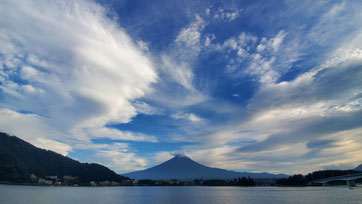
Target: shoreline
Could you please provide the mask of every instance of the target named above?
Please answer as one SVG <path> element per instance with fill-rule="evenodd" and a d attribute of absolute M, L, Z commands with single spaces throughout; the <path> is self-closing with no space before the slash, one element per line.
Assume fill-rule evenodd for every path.
<path fill-rule="evenodd" d="M 319 186 L 313 185 L 315 186 L 310 185 L 302 186 L 286 186 L 282 185 L 264 186 L 227 186 L 219 185 L 221 186 L 213 185 L 209 185 L 211 186 L 205 185 L 157 185 L 152 186 L 144 185 L 128 185 L 108 186 L 90 186 L 80 185 L 76 186 L 66 185 L 36 185 L 32 184 L 14 183 L 1 183 L 0 181 L 0 185 L 13 186 L 23 186 L 42 187 L 86 187 L 95 188 L 102 187 L 100 188 L 107 187 L 230 187 L 247 188 L 270 187 L 270 188 L 277 187 L 283 188 L 292 187 L 298 188 L 313 187 L 343 187 L 341 186 L 349 187 L 346 185 L 337 185 Z M 362 184 L 357 184 L 356 188 L 357 187 L 362 187 Z"/>

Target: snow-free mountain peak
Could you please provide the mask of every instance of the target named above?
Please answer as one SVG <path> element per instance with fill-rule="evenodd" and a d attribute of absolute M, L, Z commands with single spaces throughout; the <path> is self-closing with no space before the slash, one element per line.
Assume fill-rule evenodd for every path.
<path fill-rule="evenodd" d="M 196 162 L 184 154 L 175 153 L 174 157 L 167 161 L 163 163 L 145 170 L 137 171 L 128 173 L 123 175 L 135 179 L 147 179 L 160 180 L 177 179 L 182 180 L 205 179 L 232 179 L 240 177 L 247 177 L 249 176 L 255 178 L 276 178 L 285 177 L 288 175 L 275 175 L 267 173 L 258 173 L 238 172 L 230 171 L 222 169 L 214 168 L 209 167 Z"/>

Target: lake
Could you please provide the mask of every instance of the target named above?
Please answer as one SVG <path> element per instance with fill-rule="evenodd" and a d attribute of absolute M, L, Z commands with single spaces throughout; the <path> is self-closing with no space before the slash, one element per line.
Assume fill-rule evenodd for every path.
<path fill-rule="evenodd" d="M 94 203 L 105 204 L 117 203 L 126 204 L 139 204 L 143 203 L 152 204 L 159 204 L 168 203 L 183 204 L 196 203 L 200 204 L 227 203 L 315 203 L 321 204 L 326 203 L 362 203 L 362 187 L 358 187 L 351 189 L 345 186 L 331 187 L 205 187 L 201 186 L 169 187 L 53 187 L 31 186 L 0 185 L 0 204 L 20 204 L 24 203 L 29 204 L 56 203 L 79 203 L 90 204 Z"/>

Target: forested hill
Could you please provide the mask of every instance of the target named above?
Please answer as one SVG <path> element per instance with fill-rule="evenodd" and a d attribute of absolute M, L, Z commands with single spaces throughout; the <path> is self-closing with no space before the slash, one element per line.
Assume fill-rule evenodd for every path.
<path fill-rule="evenodd" d="M 63 179 L 65 175 L 68 178 L 73 178 L 77 180 L 77 183 L 83 184 L 92 181 L 98 182 L 103 181 L 110 181 L 119 182 L 127 178 L 117 174 L 113 171 L 104 166 L 93 163 L 81 163 L 77 161 L 48 150 L 40 149 L 14 136 L 9 136 L 8 134 L 0 132 L 0 182 L 17 183 L 34 183 L 34 177 L 43 178 L 48 178 L 51 176 L 56 176 Z M 30 174 L 34 174 L 31 179 Z"/>
<path fill-rule="evenodd" d="M 310 182 L 316 180 L 324 179 L 339 176 L 362 173 L 356 170 L 322 170 L 320 171 L 316 171 L 308 174 L 304 176 L 304 175 L 299 174 L 291 176 L 287 178 L 283 178 L 276 180 L 276 184 L 280 185 L 295 186 L 302 186 L 306 185 Z M 344 180 L 341 182 L 345 184 Z M 360 179 L 356 181 L 360 181 L 362 179 Z"/>

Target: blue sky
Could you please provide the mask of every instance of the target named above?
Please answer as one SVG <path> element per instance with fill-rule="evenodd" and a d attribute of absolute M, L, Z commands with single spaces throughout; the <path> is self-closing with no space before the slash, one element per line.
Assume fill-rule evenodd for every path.
<path fill-rule="evenodd" d="M 242 171 L 281 173 L 305 173 L 316 170 L 353 168 L 362 162 L 362 30 L 361 13 L 362 5 L 360 1 L 172 1 L 154 0 L 150 1 L 124 0 L 102 1 L 47 1 L 8 0 L 1 3 L 0 18 L 0 130 L 17 136 L 39 147 L 52 150 L 84 162 L 99 162 L 120 173 L 147 168 L 171 158 L 173 153 L 182 151 L 195 160 L 209 166 Z"/>

